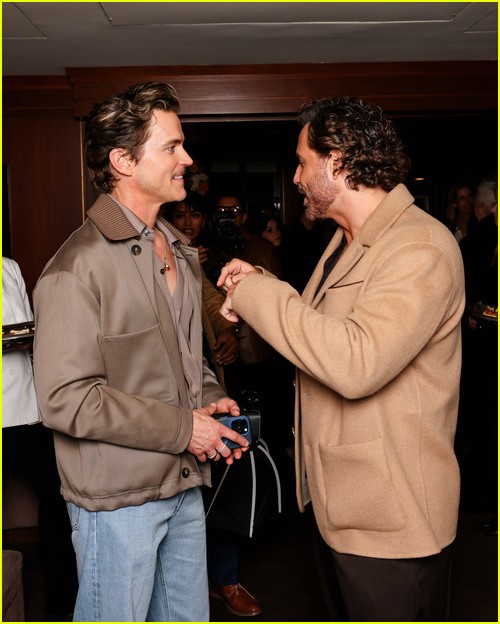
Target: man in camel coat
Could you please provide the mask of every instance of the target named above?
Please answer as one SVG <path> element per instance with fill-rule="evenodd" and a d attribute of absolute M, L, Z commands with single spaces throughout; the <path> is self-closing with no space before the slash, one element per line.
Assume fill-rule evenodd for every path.
<path fill-rule="evenodd" d="M 311 500 L 318 528 L 328 548 L 328 602 L 336 606 L 332 618 L 356 621 L 444 621 L 447 615 L 450 548 L 456 533 L 460 487 L 458 465 L 453 451 L 457 416 L 461 362 L 460 323 L 464 306 L 464 279 L 459 247 L 446 227 L 417 207 L 403 182 L 409 164 L 393 128 L 380 110 L 356 98 L 338 97 L 309 103 L 299 113 L 298 167 L 293 181 L 305 197 L 306 213 L 311 219 L 332 218 L 339 226 L 301 297 L 291 286 L 264 271 L 235 259 L 223 269 L 218 284 L 228 291 L 222 311 L 228 320 L 244 319 L 268 342 L 297 367 L 295 420 L 297 493 L 300 510 Z"/>

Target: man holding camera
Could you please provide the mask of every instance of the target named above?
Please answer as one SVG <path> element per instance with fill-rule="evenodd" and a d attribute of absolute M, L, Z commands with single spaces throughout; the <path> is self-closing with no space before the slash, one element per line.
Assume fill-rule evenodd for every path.
<path fill-rule="evenodd" d="M 241 199 L 233 195 L 220 196 L 213 209 L 214 229 L 210 249 L 216 248 L 230 259 L 239 258 L 256 264 L 274 272 L 279 272 L 279 260 L 271 243 L 252 233 L 245 226 L 248 217 L 246 209 Z M 227 609 L 232 613 L 241 617 L 251 617 L 261 614 L 261 607 L 256 598 L 239 583 L 239 550 L 238 539 L 231 532 L 211 530 L 209 525 L 207 536 L 208 572 L 211 585 L 211 595 L 223 601 Z M 230 395 L 236 397 L 245 389 L 253 390 L 264 399 L 264 405 L 257 405 L 263 414 L 263 437 L 266 438 L 266 401 L 272 390 L 272 364 L 275 351 L 249 326 L 244 321 L 240 325 L 239 357 L 238 361 L 225 369 L 225 381 Z"/>
<path fill-rule="evenodd" d="M 279 260 L 271 243 L 250 232 L 246 226 L 248 215 L 243 202 L 236 196 L 227 195 L 219 198 L 215 204 L 214 217 L 220 233 L 227 239 L 230 238 L 233 244 L 226 245 L 225 250 L 231 258 L 238 258 L 251 264 L 261 266 L 274 274 L 280 275 Z M 242 364 L 247 365 L 261 364 L 271 358 L 273 351 L 265 341 L 244 322 L 240 325 L 240 359 Z M 224 223 L 225 227 L 220 228 L 221 222 L 231 221 L 236 227 L 237 231 Z M 246 370 L 246 376 L 250 374 L 250 370 Z"/>
<path fill-rule="evenodd" d="M 231 220 L 236 225 L 240 239 L 239 244 L 235 245 L 233 249 L 228 249 L 229 253 L 234 257 L 244 260 L 252 264 L 258 264 L 273 272 L 274 274 L 279 273 L 279 262 L 272 246 L 265 240 L 249 231 L 246 225 L 248 221 L 248 214 L 244 203 L 237 196 L 222 196 L 216 201 L 214 218 L 219 225 L 222 220 Z"/>

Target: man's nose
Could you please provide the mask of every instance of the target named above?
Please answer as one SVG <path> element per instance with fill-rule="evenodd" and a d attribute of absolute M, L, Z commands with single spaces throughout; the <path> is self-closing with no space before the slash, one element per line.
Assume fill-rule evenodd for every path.
<path fill-rule="evenodd" d="M 187 152 L 184 147 L 183 145 L 182 147 L 181 160 L 183 162 L 184 166 L 188 167 L 192 165 L 194 161 L 193 160 Z"/>

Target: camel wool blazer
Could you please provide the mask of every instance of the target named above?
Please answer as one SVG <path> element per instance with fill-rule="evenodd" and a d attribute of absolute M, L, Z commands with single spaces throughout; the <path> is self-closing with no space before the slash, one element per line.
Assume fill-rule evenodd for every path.
<path fill-rule="evenodd" d="M 325 262 L 341 241 L 343 233 L 339 227 L 301 296 L 289 285 L 266 274 L 250 274 L 234 289 L 233 308 L 272 345 L 297 367 L 295 420 L 297 493 L 300 510 L 310 499 L 322 537 L 337 552 L 379 558 L 413 558 L 433 555 L 452 542 L 456 533 L 459 498 L 459 471 L 453 448 L 458 408 L 461 355 L 460 323 L 464 306 L 464 283 L 462 259 L 457 242 L 445 226 L 416 206 L 406 187 L 398 184 L 379 205 L 344 252 L 316 295 Z"/>
<path fill-rule="evenodd" d="M 34 350 L 35 381 L 43 423 L 54 430 L 54 440 L 64 499 L 90 511 L 111 510 L 170 497 L 192 487 L 210 483 L 210 466 L 199 463 L 194 455 L 186 451 L 192 434 L 193 419 L 175 325 L 164 295 L 153 273 L 154 247 L 142 240 L 121 209 L 108 195 L 101 195 L 88 212 L 88 219 L 63 245 L 46 266 L 34 291 L 36 330 Z M 197 249 L 181 245 L 177 248 L 187 262 L 186 277 L 194 294 L 194 310 L 190 324 L 191 349 L 200 365 L 198 407 L 217 401 L 226 395 L 205 363 L 202 354 L 201 273 Z"/>

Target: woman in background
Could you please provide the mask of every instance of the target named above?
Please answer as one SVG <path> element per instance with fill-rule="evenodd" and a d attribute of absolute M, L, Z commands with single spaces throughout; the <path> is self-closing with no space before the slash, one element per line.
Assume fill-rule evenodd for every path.
<path fill-rule="evenodd" d="M 466 236 L 470 220 L 474 210 L 474 198 L 472 188 L 467 184 L 453 186 L 449 191 L 448 196 L 448 205 L 446 217 L 446 223 L 458 242 L 459 242 Z"/>
<path fill-rule="evenodd" d="M 162 210 L 162 215 L 190 240 L 191 245 L 198 248 L 200 263 L 206 275 L 212 283 L 216 283 L 221 269 L 232 257 L 215 245 L 210 245 L 210 234 L 208 226 L 208 206 L 204 197 L 195 191 L 189 190 L 185 199 L 179 202 L 165 205 Z"/>

